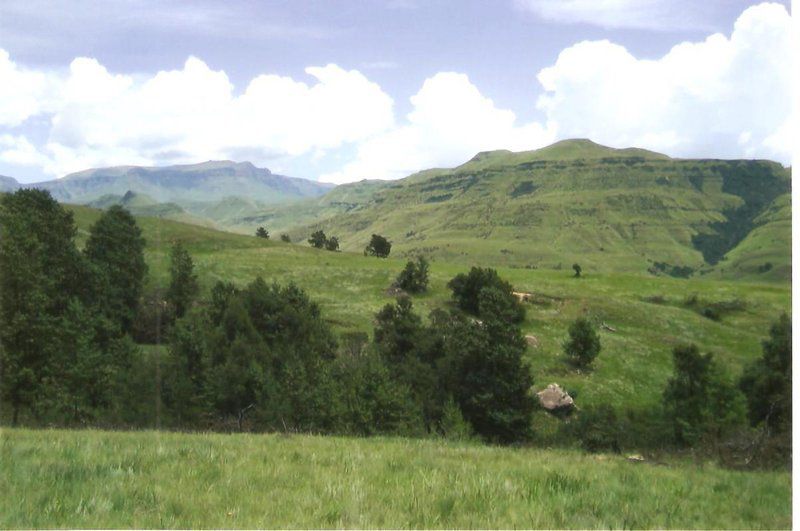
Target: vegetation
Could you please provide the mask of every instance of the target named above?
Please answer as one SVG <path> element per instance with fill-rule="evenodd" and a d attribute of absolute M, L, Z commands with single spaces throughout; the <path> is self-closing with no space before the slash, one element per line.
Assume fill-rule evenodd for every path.
<path fill-rule="evenodd" d="M 269 231 L 268 231 L 262 226 L 261 226 L 257 228 L 256 232 L 256 236 L 261 238 L 268 239 L 269 239 Z"/>
<path fill-rule="evenodd" d="M 369 244 L 365 247 L 364 254 L 367 256 L 374 256 L 382 258 L 388 257 L 390 253 L 392 244 L 384 237 L 377 234 L 372 234 Z"/>
<path fill-rule="evenodd" d="M 417 294 L 427 291 L 429 280 L 428 276 L 429 264 L 425 257 L 421 256 L 415 261 L 408 261 L 405 267 L 397 277 L 393 285 L 408 293 Z"/>
<path fill-rule="evenodd" d="M 678 346 L 673 351 L 674 367 L 674 376 L 668 383 L 664 393 L 664 402 L 668 417 L 672 422 L 676 441 L 687 446 L 697 443 L 704 437 L 710 437 L 719 442 L 731 429 L 741 425 L 745 410 L 744 400 L 721 367 L 714 362 L 712 354 L 701 355 L 696 345 Z"/>
<path fill-rule="evenodd" d="M 492 447 L 469 443 L 391 438 L 366 439 L 283 434 L 187 434 L 160 432 L 42 431 L 4 429 L 1 433 L 0 482 L 11 495 L 0 496 L 0 528 L 554 528 L 787 528 L 791 526 L 791 475 L 787 472 L 742 472 L 673 459 L 664 466 L 628 462 L 624 456 L 585 454 L 579 451 Z"/>
<path fill-rule="evenodd" d="M 576 263 L 575 262 L 572 266 L 572 267 L 575 272 L 574 276 L 576 277 L 574 278 L 580 278 L 582 270 L 580 265 Z"/>
<path fill-rule="evenodd" d="M 502 297 L 504 301 L 503 305 L 504 311 L 508 313 L 508 319 L 512 322 L 519 323 L 523 321 L 525 316 L 525 309 L 514 294 L 511 284 L 500 278 L 496 270 L 489 268 L 472 267 L 468 274 L 459 274 L 448 283 L 448 287 L 452 290 L 453 299 L 462 310 L 477 317 L 482 317 L 480 306 L 481 297 L 484 290 L 493 290 L 495 296 Z"/>
<path fill-rule="evenodd" d="M 282 233 L 280 236 L 281 241 L 287 243 L 291 243 L 291 239 L 289 235 L 285 233 Z"/>
<path fill-rule="evenodd" d="M 562 346 L 569 361 L 578 367 L 585 368 L 592 364 L 594 360 L 598 355 L 601 349 L 600 339 L 593 325 L 588 319 L 582 317 L 575 320 L 569 327 L 569 336 Z"/>
<path fill-rule="evenodd" d="M 170 283 L 166 293 L 166 301 L 175 308 L 175 318 L 181 318 L 186 314 L 199 292 L 199 286 L 197 276 L 194 270 L 194 264 L 190 255 L 181 242 L 176 242 L 172 247 L 170 255 Z"/>

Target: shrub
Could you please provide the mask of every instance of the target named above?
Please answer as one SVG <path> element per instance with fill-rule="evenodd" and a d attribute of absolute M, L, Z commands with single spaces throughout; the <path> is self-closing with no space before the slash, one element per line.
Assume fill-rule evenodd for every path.
<path fill-rule="evenodd" d="M 790 430 L 792 405 L 791 385 L 791 334 L 791 319 L 784 313 L 771 327 L 769 339 L 762 343 L 763 355 L 746 368 L 739 382 L 739 386 L 746 396 L 750 421 L 753 426 L 763 423 L 768 428 L 779 431 Z"/>
<path fill-rule="evenodd" d="M 600 339 L 593 325 L 586 318 L 578 318 L 569 326 L 569 337 L 563 345 L 564 351 L 571 363 L 579 367 L 586 367 L 590 365 L 600 352 L 601 348 Z"/>
<path fill-rule="evenodd" d="M 620 437 L 623 430 L 621 423 L 614 408 L 605 403 L 595 407 L 590 406 L 579 413 L 571 429 L 580 441 L 582 447 L 587 451 L 592 452 L 611 451 L 620 452 Z"/>
<path fill-rule="evenodd" d="M 428 286 L 428 277 L 429 263 L 423 256 L 417 258 L 416 263 L 412 261 L 407 262 L 405 267 L 398 276 L 394 283 L 395 286 L 409 293 L 420 293 L 426 291 Z"/>
<path fill-rule="evenodd" d="M 291 240 L 289 235 L 285 233 L 284 233 L 280 235 L 280 237 L 281 241 L 287 243 L 291 243 Z"/>
<path fill-rule="evenodd" d="M 745 410 L 744 398 L 733 385 L 723 370 L 714 362 L 712 353 L 701 355 L 696 345 L 678 346 L 673 350 L 674 372 L 663 393 L 663 400 L 667 417 L 672 422 L 675 440 L 680 445 L 690 446 L 706 438 L 719 441 L 734 428 L 742 423 Z"/>
<path fill-rule="evenodd" d="M 452 290 L 452 295 L 457 304 L 462 310 L 475 316 L 483 318 L 479 306 L 479 301 L 483 290 L 489 288 L 496 290 L 501 296 L 508 311 L 504 312 L 515 323 L 523 322 L 525 315 L 525 309 L 513 293 L 512 285 L 501 279 L 495 269 L 487 268 L 472 267 L 468 274 L 459 274 L 448 283 L 448 287 Z"/>
<path fill-rule="evenodd" d="M 324 248 L 328 240 L 323 230 L 317 230 L 309 237 L 308 241 L 310 245 L 316 248 L 320 249 Z"/>
<path fill-rule="evenodd" d="M 325 249 L 329 251 L 338 251 L 339 247 L 339 242 L 337 237 L 336 236 L 332 236 L 326 241 L 325 245 Z"/>
<path fill-rule="evenodd" d="M 263 226 L 258 228 L 256 231 L 256 236 L 260 238 L 269 239 L 269 233 Z"/>

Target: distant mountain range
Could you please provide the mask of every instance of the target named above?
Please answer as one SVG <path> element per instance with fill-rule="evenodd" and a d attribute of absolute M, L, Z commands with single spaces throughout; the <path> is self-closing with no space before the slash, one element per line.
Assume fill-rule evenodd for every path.
<path fill-rule="evenodd" d="M 152 167 L 125 166 L 85 170 L 55 180 L 23 185 L 48 190 L 57 200 L 68 203 L 87 204 L 109 195 L 123 196 L 129 191 L 144 195 L 159 203 L 174 202 L 183 206 L 190 203 L 215 202 L 230 196 L 244 197 L 261 204 L 284 203 L 289 200 L 320 196 L 330 190 L 334 185 L 274 174 L 268 169 L 258 168 L 248 162 L 211 161 L 199 164 Z M 10 191 L 22 185 L 10 178 L 0 178 L 0 189 Z"/>

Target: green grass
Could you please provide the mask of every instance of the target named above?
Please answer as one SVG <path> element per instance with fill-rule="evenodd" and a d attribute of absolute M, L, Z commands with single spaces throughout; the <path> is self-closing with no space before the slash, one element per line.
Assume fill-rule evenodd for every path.
<path fill-rule="evenodd" d="M 790 475 L 784 472 L 740 472 L 720 469 L 713 465 L 676 461 L 664 464 L 634 463 L 615 455 L 590 455 L 569 451 L 501 448 L 433 440 L 361 439 L 291 435 L 180 434 L 151 432 L 43 431 L 4 429 L 0 433 L 0 527 L 5 528 L 354 528 L 789 528 L 791 524 Z"/>
<path fill-rule="evenodd" d="M 538 338 L 539 347 L 527 349 L 536 388 L 555 382 L 579 392 L 578 405 L 603 402 L 616 406 L 655 404 L 672 371 L 671 348 L 683 342 L 695 342 L 703 351 L 711 351 L 736 378 L 745 364 L 761 355 L 761 341 L 766 338 L 771 323 L 784 311 L 790 312 L 790 284 L 734 281 L 700 277 L 686 280 L 627 273 L 587 273 L 583 279 L 572 278 L 572 270 L 535 270 L 498 267 L 500 275 L 510 281 L 518 291 L 534 293 L 538 303 L 528 305 L 523 331 Z M 147 259 L 150 266 L 151 285 L 167 285 L 168 244 L 180 238 L 193 255 L 202 285 L 207 289 L 217 280 L 228 280 L 242 286 L 258 277 L 285 284 L 291 280 L 305 289 L 322 307 L 324 318 L 339 332 L 356 330 L 372 333 L 374 314 L 384 305 L 395 300 L 385 292 L 406 262 L 398 258 L 379 259 L 348 252 L 336 253 L 309 248 L 308 244 L 288 244 L 152 218 L 139 218 L 148 242 Z M 570 322 L 579 316 L 586 316 L 617 331 L 600 330 L 603 349 L 590 371 L 580 373 L 565 363 L 561 347 Z M 450 292 L 445 285 L 453 276 L 468 269 L 466 265 L 448 263 L 439 259 L 432 262 L 430 292 L 413 298 L 416 310 L 424 317 L 433 309 L 450 307 Z M 709 303 L 742 299 L 746 308 L 714 322 L 681 303 L 692 294 Z M 90 209 L 75 206 L 76 218 L 82 234 L 99 213 Z M 664 296 L 665 304 L 652 304 L 644 299 L 656 295 Z M 541 422 L 550 422 L 544 413 Z"/>

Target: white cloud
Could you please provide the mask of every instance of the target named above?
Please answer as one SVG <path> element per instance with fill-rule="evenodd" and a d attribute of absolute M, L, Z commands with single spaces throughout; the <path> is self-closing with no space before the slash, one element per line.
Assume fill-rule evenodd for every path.
<path fill-rule="evenodd" d="M 713 3 L 693 0 L 516 0 L 516 5 L 520 8 L 531 12 L 544 19 L 557 22 L 587 24 L 610 28 L 630 28 L 661 31 L 672 30 L 712 30 L 713 10 Z"/>
<path fill-rule="evenodd" d="M 33 116 L 47 116 L 50 120 L 49 138 L 36 157 L 23 158 L 12 154 L 12 148 L 4 144 L 0 157 L 39 166 L 47 173 L 57 176 L 86 168 L 106 165 L 193 162 L 210 159 L 235 158 L 236 153 L 263 154 L 264 158 L 286 155 L 294 156 L 338 147 L 345 143 L 362 140 L 393 126 L 392 99 L 359 72 L 345 70 L 333 64 L 322 67 L 308 67 L 305 72 L 316 81 L 310 84 L 275 75 L 262 75 L 253 79 L 242 94 L 237 95 L 225 72 L 212 70 L 200 59 L 190 57 L 181 70 L 162 71 L 150 77 L 139 78 L 111 73 L 95 59 L 77 58 L 71 64 L 68 73 L 38 72 L 20 72 L 3 51 L 0 55 L 0 97 L 0 116 L 0 125 L 14 127 Z M 42 99 L 39 86 L 51 87 L 52 98 Z"/>
<path fill-rule="evenodd" d="M 589 137 L 596 141 L 616 146 L 638 146 L 663 151 L 675 156 L 762 157 L 788 161 L 791 155 L 788 149 L 790 135 L 792 86 L 790 60 L 792 56 L 791 17 L 782 5 L 763 4 L 746 9 L 736 22 L 730 37 L 715 33 L 702 42 L 679 44 L 659 60 L 638 59 L 621 46 L 605 41 L 581 42 L 562 51 L 554 65 L 541 71 L 538 78 L 546 92 L 536 104 L 557 127 L 558 137 Z"/>
<path fill-rule="evenodd" d="M 554 140 L 551 131 L 536 123 L 517 125 L 514 113 L 508 110 L 498 109 L 490 99 L 482 95 L 463 73 L 439 73 L 426 80 L 417 94 L 411 97 L 412 110 L 407 117 L 407 124 L 370 139 L 360 145 L 355 160 L 345 165 L 342 170 L 321 176 L 321 180 L 338 183 L 360 180 L 365 178 L 396 179 L 425 168 L 451 166 L 462 163 L 479 151 L 495 149 L 525 150 L 540 147 Z"/>

